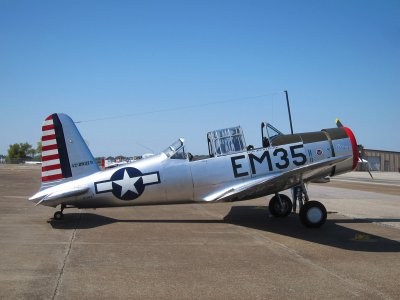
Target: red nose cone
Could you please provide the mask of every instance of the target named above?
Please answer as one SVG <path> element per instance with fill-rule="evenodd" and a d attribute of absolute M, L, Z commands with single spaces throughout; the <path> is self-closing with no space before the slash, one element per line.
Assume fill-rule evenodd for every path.
<path fill-rule="evenodd" d="M 347 127 L 343 127 L 346 133 L 350 139 L 352 145 L 353 157 L 353 165 L 352 169 L 354 170 L 357 166 L 359 158 L 359 154 L 357 144 L 356 139 L 352 131 Z"/>

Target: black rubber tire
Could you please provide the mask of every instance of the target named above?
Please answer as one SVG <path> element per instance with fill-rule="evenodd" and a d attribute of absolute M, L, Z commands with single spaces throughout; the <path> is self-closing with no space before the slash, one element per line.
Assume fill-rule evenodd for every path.
<path fill-rule="evenodd" d="M 325 206 L 321 203 L 317 201 L 308 201 L 308 202 L 304 204 L 300 210 L 299 216 L 300 218 L 301 223 L 305 226 L 311 228 L 318 228 L 322 226 L 326 221 L 327 217 L 327 212 Z"/>
<path fill-rule="evenodd" d="M 292 202 L 289 197 L 283 194 L 279 194 L 281 200 L 283 205 L 283 207 L 281 207 L 279 200 L 277 196 L 275 196 L 270 200 L 269 205 L 269 210 L 272 215 L 276 217 L 286 217 L 291 213 L 292 209 Z"/>
<path fill-rule="evenodd" d="M 63 213 L 60 211 L 58 211 L 54 213 L 54 220 L 62 220 L 63 218 Z"/>

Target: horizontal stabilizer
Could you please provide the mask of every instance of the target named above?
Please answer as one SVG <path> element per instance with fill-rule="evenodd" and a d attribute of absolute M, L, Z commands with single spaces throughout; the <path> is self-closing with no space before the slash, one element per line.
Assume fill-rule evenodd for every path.
<path fill-rule="evenodd" d="M 46 205 L 51 206 L 52 206 L 52 202 L 55 202 L 61 199 L 63 199 L 71 197 L 79 196 L 88 192 L 89 188 L 90 187 L 82 187 L 80 188 L 74 188 L 67 191 L 55 192 L 47 195 L 42 198 L 35 206 L 36 206 L 43 203 L 41 202 L 46 202 Z M 35 200 L 37 199 L 31 198 L 29 200 Z"/>

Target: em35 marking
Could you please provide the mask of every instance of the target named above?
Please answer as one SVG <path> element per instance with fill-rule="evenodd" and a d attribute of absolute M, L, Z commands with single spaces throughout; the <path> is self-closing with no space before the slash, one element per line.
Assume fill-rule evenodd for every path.
<path fill-rule="evenodd" d="M 306 155 L 298 151 L 303 148 L 302 143 L 297 145 L 293 145 L 289 147 L 290 157 L 287 148 L 275 148 L 266 150 L 262 152 L 261 156 L 258 156 L 254 153 L 249 153 L 248 155 L 252 174 L 257 175 L 256 164 L 262 164 L 265 159 L 267 162 L 267 171 L 271 172 L 275 169 L 282 170 L 287 169 L 290 165 L 290 161 L 296 166 L 301 166 L 305 164 L 307 160 Z M 238 161 L 245 158 L 245 154 L 231 157 L 232 168 L 235 179 L 236 178 L 250 175 L 248 172 L 241 172 L 238 170 L 242 168 L 242 164 Z M 273 163 L 271 157 L 280 158 L 277 162 Z"/>

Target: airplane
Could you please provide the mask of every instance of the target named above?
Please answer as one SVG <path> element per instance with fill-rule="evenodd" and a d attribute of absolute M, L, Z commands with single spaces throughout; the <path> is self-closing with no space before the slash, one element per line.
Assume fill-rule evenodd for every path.
<path fill-rule="evenodd" d="M 40 161 L 25 161 L 24 164 L 31 165 L 40 165 L 43 163 Z"/>
<path fill-rule="evenodd" d="M 113 161 L 103 158 L 102 157 L 101 164 L 101 168 L 102 170 L 107 169 L 114 168 L 119 166 L 124 165 L 132 161 L 130 160 L 117 161 Z"/>
<path fill-rule="evenodd" d="M 101 160 L 101 170 L 113 168 L 130 163 L 131 163 L 137 159 L 128 159 L 120 161 L 114 161 L 103 158 Z M 140 158 L 145 158 L 155 155 L 151 153 L 146 153 L 142 155 L 141 154 Z"/>
<path fill-rule="evenodd" d="M 352 171 L 356 168 L 359 158 L 356 139 L 352 131 L 337 121 L 337 127 L 314 132 L 284 134 L 267 122 L 261 122 L 260 147 L 247 146 L 241 126 L 211 131 L 207 135 L 209 155 L 200 157 L 185 152 L 184 139 L 180 138 L 160 153 L 149 157 L 107 170 L 100 170 L 73 120 L 65 114 L 55 113 L 46 118 L 42 127 L 42 184 L 38 192 L 28 199 L 37 204 L 53 207 L 60 206 L 60 210 L 54 213 L 54 220 L 62 220 L 64 208 L 94 208 L 127 206 L 225 202 L 239 201 L 274 195 L 269 202 L 269 213 L 276 217 L 286 217 L 291 213 L 293 206 L 292 199 L 279 192 L 292 188 L 294 192 L 294 204 L 298 199 L 300 208 L 299 215 L 301 223 L 307 227 L 321 227 L 328 217 L 324 204 L 309 199 L 305 183 L 315 179 L 334 176 Z"/>

